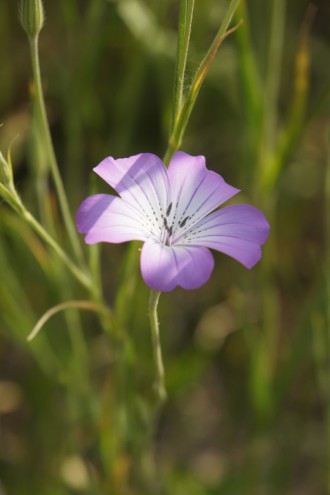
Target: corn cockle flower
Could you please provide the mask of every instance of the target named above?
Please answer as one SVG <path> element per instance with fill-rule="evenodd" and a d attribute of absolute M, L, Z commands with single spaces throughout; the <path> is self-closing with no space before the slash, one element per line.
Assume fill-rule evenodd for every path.
<path fill-rule="evenodd" d="M 85 243 L 92 244 L 100 242 L 120 243 L 132 240 L 144 241 L 141 254 L 141 270 L 144 281 L 150 287 L 159 291 L 170 291 L 179 285 L 185 289 L 196 289 L 206 283 L 210 276 L 214 266 L 214 260 L 209 248 L 222 252 L 234 258 L 248 268 L 252 268 L 261 258 L 261 245 L 266 241 L 269 231 L 269 225 L 263 213 L 253 206 L 237 204 L 218 209 L 217 208 L 240 191 L 227 184 L 220 175 L 207 169 L 204 156 L 191 156 L 181 151 L 175 153 L 167 170 L 160 158 L 152 154 L 144 153 L 124 159 L 106 158 L 93 170 L 120 195 L 97 194 L 89 197 L 80 205 L 77 215 L 77 226 L 80 233 L 86 234 Z"/>

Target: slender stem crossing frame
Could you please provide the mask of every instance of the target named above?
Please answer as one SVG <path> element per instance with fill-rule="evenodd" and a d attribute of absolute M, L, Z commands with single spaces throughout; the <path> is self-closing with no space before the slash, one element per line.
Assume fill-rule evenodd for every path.
<path fill-rule="evenodd" d="M 73 222 L 62 180 L 59 170 L 49 128 L 45 105 L 41 79 L 38 44 L 38 34 L 34 37 L 29 39 L 34 83 L 35 85 L 35 98 L 38 114 L 40 118 L 40 122 L 49 161 L 50 168 L 54 181 L 65 226 L 69 236 L 76 259 L 81 265 L 85 265 L 82 248 Z"/>
<path fill-rule="evenodd" d="M 150 293 L 149 300 L 149 314 L 153 348 L 155 364 L 156 366 L 156 377 L 155 388 L 158 398 L 159 402 L 162 403 L 166 400 L 167 396 L 165 385 L 165 376 L 162 355 L 160 337 L 159 328 L 159 324 L 157 312 L 158 303 L 160 298 L 161 292 L 152 289 Z"/>

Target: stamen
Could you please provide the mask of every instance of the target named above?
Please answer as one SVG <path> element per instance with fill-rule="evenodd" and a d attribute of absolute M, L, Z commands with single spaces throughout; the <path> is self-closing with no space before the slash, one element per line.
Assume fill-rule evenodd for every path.
<path fill-rule="evenodd" d="M 164 226 L 166 230 L 169 234 L 170 235 L 172 235 L 173 227 L 172 225 L 170 228 L 167 222 L 167 220 L 164 216 L 163 223 L 164 221 Z"/>
<path fill-rule="evenodd" d="M 162 230 L 160 238 L 163 243 L 167 245 L 170 245 L 170 239 L 173 233 L 173 225 L 169 226 L 166 217 L 163 218 L 164 230 Z"/>

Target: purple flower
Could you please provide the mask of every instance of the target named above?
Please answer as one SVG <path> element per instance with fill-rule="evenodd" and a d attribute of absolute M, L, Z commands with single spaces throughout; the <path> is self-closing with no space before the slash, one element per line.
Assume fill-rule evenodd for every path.
<path fill-rule="evenodd" d="M 118 193 L 121 197 L 105 194 L 97 194 L 89 197 L 80 205 L 77 215 L 77 226 L 80 233 L 86 234 L 85 242 L 89 244 L 100 242 L 120 243 L 132 240 L 145 241 L 141 253 L 141 270 L 145 283 L 152 288 L 161 291 L 170 291 L 179 285 L 185 289 L 197 289 L 208 281 L 214 266 L 214 260 L 209 248 L 215 249 L 234 258 L 248 268 L 252 268 L 261 258 L 261 246 L 267 239 L 269 232 L 269 225 L 264 215 L 257 208 L 247 205 L 233 205 L 220 209 L 216 209 L 240 191 L 227 184 L 220 175 L 207 169 L 204 156 L 191 156 L 183 152 L 176 152 L 167 169 L 159 158 L 153 154 L 145 153 L 122 159 L 106 158 L 93 170 Z"/>

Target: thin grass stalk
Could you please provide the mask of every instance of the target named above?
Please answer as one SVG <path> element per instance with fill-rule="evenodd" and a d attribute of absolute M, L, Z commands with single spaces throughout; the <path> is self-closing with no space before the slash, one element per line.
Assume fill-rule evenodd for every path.
<path fill-rule="evenodd" d="M 315 6 L 308 7 L 302 27 L 294 64 L 293 81 L 293 95 L 283 124 L 277 136 L 275 148 L 266 159 L 261 171 L 262 173 L 258 181 L 261 187 L 266 193 L 274 188 L 287 158 L 301 133 L 304 126 L 304 115 L 306 107 L 309 85 L 310 62 L 309 45 L 309 40 L 310 30 L 317 11 Z"/>
<path fill-rule="evenodd" d="M 44 145 L 41 136 L 42 133 L 39 127 L 40 120 L 37 115 L 38 113 L 34 107 L 33 109 L 32 122 L 32 152 L 30 158 L 30 162 L 32 162 L 36 171 L 36 193 L 38 205 L 38 209 L 39 217 L 43 226 L 54 236 L 56 233 L 55 224 L 52 212 L 48 179 L 49 173 L 47 152 L 44 149 Z"/>
<path fill-rule="evenodd" d="M 243 25 L 236 32 L 235 36 L 237 43 L 239 58 L 239 64 L 242 92 L 242 105 L 245 112 L 244 131 L 246 138 L 246 145 L 243 150 L 241 160 L 246 165 L 241 169 L 244 176 L 244 182 L 253 181 L 253 171 L 257 161 L 256 157 L 260 136 L 263 103 L 262 94 L 262 85 L 255 52 L 252 45 L 251 31 L 249 15 L 245 0 L 239 4 L 235 16 L 236 23 L 243 18 Z"/>
<path fill-rule="evenodd" d="M 1 274 L 0 287 L 0 306 L 1 322 L 7 327 L 11 334 L 21 342 L 26 334 L 27 329 L 31 328 L 35 319 L 35 315 L 20 280 L 19 281 L 7 255 L 4 244 L 1 238 L 0 247 L 0 270 Z M 61 366 L 60 362 L 53 348 L 45 336 L 38 343 L 32 347 L 32 352 L 41 369 L 49 376 L 52 376 L 60 370 Z"/>
<path fill-rule="evenodd" d="M 51 170 L 58 196 L 59 203 L 63 218 L 72 246 L 76 258 L 79 263 L 84 266 L 84 258 L 82 250 L 75 226 L 70 211 L 69 206 L 58 166 L 49 128 L 43 93 L 41 78 L 38 45 L 38 36 L 36 36 L 30 40 L 30 49 L 35 89 L 36 107 L 40 116 L 40 123 Z"/>
<path fill-rule="evenodd" d="M 261 135 L 259 162 L 259 169 L 256 173 L 260 173 L 262 169 L 267 163 L 269 155 L 273 152 L 276 139 L 278 120 L 278 97 L 280 85 L 284 37 L 285 15 L 285 10 L 286 4 L 285 0 L 272 0 L 270 35 L 267 58 L 268 64 L 266 74 L 266 79 L 264 84 L 263 105 L 263 125 Z"/>
<path fill-rule="evenodd" d="M 72 351 L 72 359 L 70 359 L 70 366 L 72 370 L 73 379 L 71 383 L 72 389 L 73 401 L 77 396 L 76 403 L 78 409 L 79 405 L 79 398 L 78 394 L 87 399 L 90 391 L 89 368 L 89 352 L 82 325 L 81 316 L 77 309 L 73 308 L 71 312 L 65 312 L 64 316 Z M 67 271 L 65 271 L 63 265 L 58 267 L 58 286 L 61 287 L 61 296 L 65 301 L 72 299 L 73 295 L 72 287 L 70 282 L 72 282 L 71 276 Z"/>
<path fill-rule="evenodd" d="M 74 276 L 78 282 L 79 282 L 88 290 L 93 294 L 99 291 L 94 285 L 90 277 L 77 266 L 69 257 L 66 253 L 53 238 L 34 217 L 31 213 L 24 209 L 21 213 L 21 215 L 35 232 L 51 247 L 64 264 L 70 271 Z"/>
<path fill-rule="evenodd" d="M 272 228 L 270 237 L 266 246 L 259 274 L 259 286 L 263 288 L 260 296 L 261 308 L 261 321 L 258 330 L 258 345 L 253 346 L 251 360 L 250 390 L 256 413 L 261 425 L 270 418 L 274 411 L 275 398 L 272 387 L 275 363 L 277 352 L 279 320 L 279 297 L 273 278 L 273 270 L 277 255 L 275 243 L 276 233 L 276 192 L 272 189 L 260 188 L 260 177 L 268 163 L 269 157 L 276 152 L 278 117 L 278 98 L 280 79 L 285 19 L 285 0 L 273 0 L 269 42 L 267 58 L 268 62 L 262 108 L 260 140 L 257 144 L 256 155 L 258 160 L 254 180 L 256 201 L 262 203 L 263 210 Z"/>
<path fill-rule="evenodd" d="M 262 363 L 261 367 L 254 370 L 255 377 L 259 374 L 259 378 L 254 390 L 254 394 L 256 411 L 262 423 L 272 417 L 276 400 L 273 387 L 275 365 L 278 348 L 279 314 L 280 316 L 279 296 L 273 276 L 274 265 L 277 261 L 277 251 L 275 242 L 276 236 L 276 217 L 277 195 L 274 186 L 269 191 L 264 187 L 256 191 L 256 195 L 262 202 L 264 211 L 272 228 L 272 232 L 265 250 L 263 262 L 260 268 L 260 285 L 263 289 L 261 293 L 261 332 L 260 345 L 256 348 L 252 358 L 253 362 Z M 280 86 L 281 68 L 283 49 L 285 18 L 285 0 L 273 0 L 272 9 L 268 55 L 268 64 L 265 85 L 261 137 L 259 152 L 259 161 L 256 173 L 255 184 L 260 187 L 259 175 L 269 164 L 268 160 L 272 155 L 276 156 L 277 151 L 278 115 L 278 98 Z"/>

